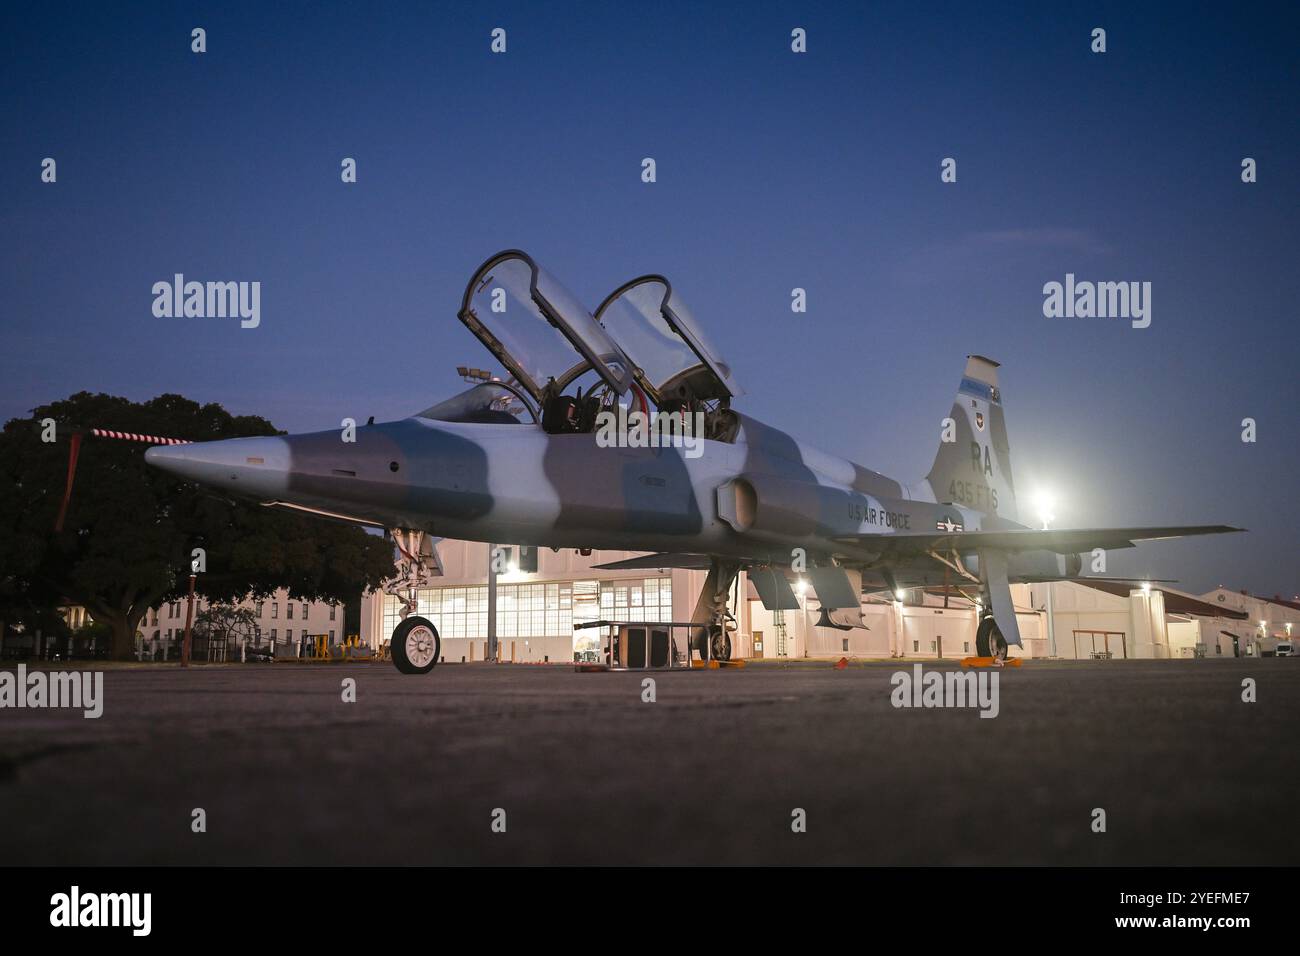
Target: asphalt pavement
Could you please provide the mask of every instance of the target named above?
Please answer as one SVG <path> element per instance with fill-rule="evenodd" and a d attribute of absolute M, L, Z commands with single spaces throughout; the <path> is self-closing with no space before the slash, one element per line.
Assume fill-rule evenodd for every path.
<path fill-rule="evenodd" d="M 1300 781 L 1300 659 L 1034 662 L 998 675 L 998 717 L 980 718 L 978 708 L 895 708 L 893 676 L 912 662 L 758 664 L 734 670 L 657 673 L 576 673 L 568 667 L 518 665 L 441 665 L 425 677 L 400 676 L 389 664 L 105 666 L 103 716 L 90 720 L 71 710 L 0 709 L 0 864 L 1035 864 L 1146 865 L 1294 864 L 1300 861 L 1296 786 Z M 1244 678 L 1256 681 L 1256 703 L 1242 702 Z M 344 678 L 355 679 L 355 702 L 345 702 Z M 654 678 L 654 702 L 645 702 L 645 677 Z M 201 808 L 207 832 L 193 832 Z"/>

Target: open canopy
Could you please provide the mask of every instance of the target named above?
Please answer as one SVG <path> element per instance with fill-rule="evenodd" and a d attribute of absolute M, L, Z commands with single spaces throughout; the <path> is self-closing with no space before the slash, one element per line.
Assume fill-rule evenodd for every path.
<path fill-rule="evenodd" d="M 628 357 L 580 302 L 524 252 L 510 249 L 493 256 L 477 271 L 466 289 L 459 317 L 537 402 L 551 379 L 561 388 L 591 368 L 620 396 L 628 390 L 633 377 Z"/>
<path fill-rule="evenodd" d="M 740 396 L 744 392 L 735 381 L 730 368 L 702 334 L 690 312 L 664 276 L 646 275 L 625 284 L 609 296 L 597 310 L 596 319 L 619 344 L 633 364 L 638 383 L 659 402 L 683 386 L 696 398 L 717 399 Z"/>

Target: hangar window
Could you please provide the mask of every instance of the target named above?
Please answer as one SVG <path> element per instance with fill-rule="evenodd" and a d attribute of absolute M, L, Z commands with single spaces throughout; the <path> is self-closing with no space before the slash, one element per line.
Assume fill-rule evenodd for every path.
<path fill-rule="evenodd" d="M 593 619 L 664 621 L 672 620 L 672 589 L 669 577 L 612 581 L 553 582 L 498 584 L 497 629 L 498 639 L 557 637 L 574 637 L 573 622 Z M 433 622 L 442 639 L 485 640 L 487 629 L 487 586 L 477 586 L 422 589 L 417 594 L 417 613 Z M 391 633 L 400 619 L 396 597 L 385 596 L 383 623 L 385 632 Z M 574 601 L 574 592 L 589 593 L 593 599 Z"/>

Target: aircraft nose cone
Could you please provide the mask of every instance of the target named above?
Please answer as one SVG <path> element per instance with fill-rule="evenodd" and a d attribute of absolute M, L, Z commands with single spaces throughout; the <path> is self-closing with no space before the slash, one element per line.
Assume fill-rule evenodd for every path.
<path fill-rule="evenodd" d="M 147 464 L 189 480 L 243 494 L 262 496 L 277 494 L 286 487 L 290 465 L 288 445 L 283 439 L 276 437 L 255 437 L 148 448 L 144 457 Z"/>
<path fill-rule="evenodd" d="M 146 463 L 162 470 L 180 474 L 180 463 L 185 460 L 183 456 L 177 453 L 185 446 L 172 446 L 162 445 L 148 448 L 145 452 L 144 459 Z"/>

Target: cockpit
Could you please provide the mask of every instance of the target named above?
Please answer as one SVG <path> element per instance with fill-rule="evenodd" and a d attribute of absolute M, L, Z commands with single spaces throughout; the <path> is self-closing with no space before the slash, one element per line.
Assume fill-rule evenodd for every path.
<path fill-rule="evenodd" d="M 616 410 L 615 406 L 649 415 L 690 416 L 703 423 L 705 439 L 733 442 L 740 424 L 730 406 L 731 398 L 743 394 L 717 350 L 704 338 L 690 312 L 663 276 L 647 275 L 622 285 L 606 298 L 594 315 L 522 250 L 508 250 L 491 257 L 471 278 L 458 316 L 508 372 L 508 380 L 485 381 L 419 415 L 437 420 L 511 424 L 538 424 L 550 434 L 594 432 L 601 412 Z"/>
<path fill-rule="evenodd" d="M 469 389 L 418 413 L 417 417 L 446 422 L 488 424 L 536 424 L 539 420 L 537 412 L 526 395 L 515 384 L 498 381 L 484 381 L 474 385 Z"/>

